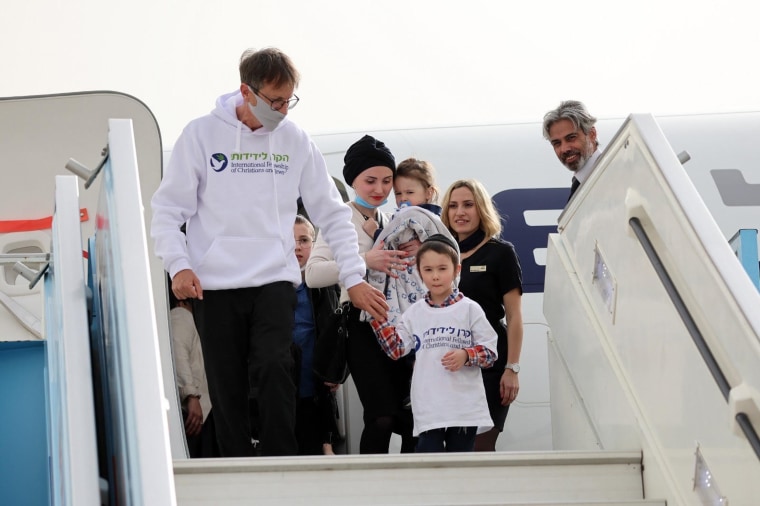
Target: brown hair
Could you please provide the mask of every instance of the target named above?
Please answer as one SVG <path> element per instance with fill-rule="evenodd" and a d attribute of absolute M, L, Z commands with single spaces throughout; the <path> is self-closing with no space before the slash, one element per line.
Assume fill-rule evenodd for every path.
<path fill-rule="evenodd" d="M 419 181 L 427 191 L 430 187 L 432 191 L 431 203 L 435 203 L 439 196 L 439 190 L 435 183 L 435 170 L 432 164 L 426 161 L 417 159 L 412 157 L 404 160 L 397 166 L 395 177 L 405 177 Z"/>
<path fill-rule="evenodd" d="M 300 79 L 300 75 L 290 58 L 277 48 L 265 48 L 260 50 L 248 49 L 241 56 L 239 68 L 241 82 L 247 84 L 258 91 L 267 84 L 271 84 L 277 87 L 288 85 L 298 86 Z"/>

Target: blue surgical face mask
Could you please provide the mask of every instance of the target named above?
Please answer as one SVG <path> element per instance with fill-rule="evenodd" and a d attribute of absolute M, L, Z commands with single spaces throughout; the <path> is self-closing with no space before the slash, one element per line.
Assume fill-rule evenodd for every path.
<path fill-rule="evenodd" d="M 285 117 L 286 115 L 280 111 L 274 110 L 260 96 L 256 96 L 256 105 L 252 105 L 250 102 L 246 102 L 250 111 L 266 129 L 273 131 Z M 253 90 L 248 86 L 249 91 L 253 94 Z"/>
<path fill-rule="evenodd" d="M 357 195 L 354 200 L 357 204 L 363 207 L 370 209 L 375 209 L 379 207 L 380 207 L 388 202 L 387 197 L 384 201 L 377 205 L 374 205 L 367 202 L 363 199 Z"/>

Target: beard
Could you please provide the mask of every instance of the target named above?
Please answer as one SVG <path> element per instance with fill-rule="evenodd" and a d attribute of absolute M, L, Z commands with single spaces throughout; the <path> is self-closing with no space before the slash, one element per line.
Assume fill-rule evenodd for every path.
<path fill-rule="evenodd" d="M 578 170 L 581 167 L 585 165 L 590 156 L 589 154 L 585 154 L 579 151 L 575 151 L 564 154 L 561 161 L 568 169 L 574 172 Z M 566 159 L 571 157 L 578 154 L 578 158 L 574 161 L 570 163 L 566 163 Z"/>
<path fill-rule="evenodd" d="M 595 145 L 592 143 L 588 143 L 584 151 L 574 150 L 563 154 L 560 158 L 561 163 L 567 167 L 570 171 L 575 172 L 579 169 L 584 166 L 595 150 Z M 571 163 L 567 163 L 567 159 L 576 155 L 577 155 L 577 159 Z"/>

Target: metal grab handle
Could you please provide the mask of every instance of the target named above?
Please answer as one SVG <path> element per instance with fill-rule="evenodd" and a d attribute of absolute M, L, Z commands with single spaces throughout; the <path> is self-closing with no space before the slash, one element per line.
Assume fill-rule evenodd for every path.
<path fill-rule="evenodd" d="M 76 175 L 85 180 L 85 189 L 88 189 L 94 181 L 102 169 L 109 157 L 109 149 L 107 145 L 101 153 L 103 157 L 96 169 L 91 170 L 83 164 L 72 158 L 65 164 L 65 168 Z"/>

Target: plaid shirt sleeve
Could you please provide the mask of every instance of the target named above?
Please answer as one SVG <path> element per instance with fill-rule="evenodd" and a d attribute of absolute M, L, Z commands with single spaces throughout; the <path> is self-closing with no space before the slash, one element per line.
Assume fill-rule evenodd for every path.
<path fill-rule="evenodd" d="M 468 355 L 468 359 L 465 363 L 466 366 L 477 366 L 484 369 L 492 367 L 496 360 L 496 354 L 491 350 L 482 345 L 478 345 L 468 348 L 464 348 Z"/>
<path fill-rule="evenodd" d="M 391 325 L 387 322 L 381 323 L 374 319 L 369 322 L 375 333 L 377 340 L 384 352 L 391 358 L 396 360 L 402 357 L 406 354 L 406 350 L 402 338 L 397 334 L 395 326 Z"/>

